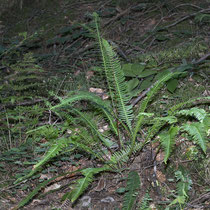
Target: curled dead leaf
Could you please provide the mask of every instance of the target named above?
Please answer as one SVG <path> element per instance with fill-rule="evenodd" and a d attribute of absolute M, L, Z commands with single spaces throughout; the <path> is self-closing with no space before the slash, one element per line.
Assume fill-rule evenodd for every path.
<path fill-rule="evenodd" d="M 60 185 L 56 183 L 52 185 L 46 188 L 45 187 L 44 193 L 46 193 L 50 191 L 55 190 L 61 187 L 61 185 Z"/>
<path fill-rule="evenodd" d="M 164 159 L 164 153 L 163 152 L 159 152 L 156 157 L 156 161 L 162 162 Z"/>
<path fill-rule="evenodd" d="M 156 172 L 157 178 L 159 182 L 164 183 L 166 181 L 166 177 L 165 176 L 161 171 L 157 170 Z"/>

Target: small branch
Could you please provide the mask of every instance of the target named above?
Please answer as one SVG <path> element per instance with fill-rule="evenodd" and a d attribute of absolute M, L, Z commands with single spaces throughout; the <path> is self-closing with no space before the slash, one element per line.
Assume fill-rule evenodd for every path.
<path fill-rule="evenodd" d="M 156 82 L 144 91 L 132 102 L 131 103 L 134 107 L 142 98 L 146 96 L 146 95 L 156 83 Z"/>
<path fill-rule="evenodd" d="M 204 13 L 210 11 L 210 8 L 206 8 L 208 9 L 203 9 L 197 12 L 191 14 L 183 17 L 175 22 L 169 25 L 164 27 L 163 29 L 167 29 L 174 26 L 183 21 L 194 16 L 195 16 L 200 13 Z"/>
<path fill-rule="evenodd" d="M 209 53 L 207 54 L 206 54 L 198 60 L 194 62 L 191 63 L 195 65 L 196 65 L 201 63 L 205 60 L 210 57 L 210 53 Z"/>
<path fill-rule="evenodd" d="M 123 16 L 124 15 L 130 12 L 131 8 L 130 6 L 129 8 L 123 11 L 108 21 L 102 26 L 105 27 L 109 25 L 111 23 L 117 20 Z"/>

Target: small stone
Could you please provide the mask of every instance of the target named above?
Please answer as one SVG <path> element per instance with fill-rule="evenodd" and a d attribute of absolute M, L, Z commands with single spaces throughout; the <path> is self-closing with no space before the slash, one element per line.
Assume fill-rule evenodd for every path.
<path fill-rule="evenodd" d="M 113 198 L 109 196 L 101 200 L 101 202 L 110 203 L 115 201 L 114 198 Z"/>
<path fill-rule="evenodd" d="M 85 196 L 81 199 L 82 203 L 82 207 L 86 207 L 90 206 L 91 202 L 91 197 L 89 196 Z"/>

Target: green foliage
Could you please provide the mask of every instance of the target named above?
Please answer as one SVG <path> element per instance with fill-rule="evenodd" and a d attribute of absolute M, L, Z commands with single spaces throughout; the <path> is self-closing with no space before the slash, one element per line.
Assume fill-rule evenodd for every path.
<path fill-rule="evenodd" d="M 187 132 L 188 132 L 189 136 L 190 134 L 197 145 L 198 144 L 200 146 L 204 153 L 206 153 L 207 147 L 207 143 L 206 132 L 205 127 L 203 123 L 201 123 L 195 122 L 197 123 L 185 124 L 180 128 L 182 129 Z"/>
<path fill-rule="evenodd" d="M 17 56 L 15 63 L 10 60 L 6 57 L 2 59 L 2 63 L 4 67 L 8 69 L 7 72 L 3 70 L 0 80 L 1 85 L 0 98 L 1 103 L 0 108 L 0 121 L 1 125 L 0 132 L 3 139 L 1 141 L 1 145 L 0 145 L 2 149 L 9 149 L 13 147 L 18 146 L 22 141 L 24 137 L 23 134 L 28 128 L 32 128 L 37 125 L 38 120 L 42 115 L 44 110 L 39 104 L 41 100 L 40 98 L 46 93 L 40 91 L 43 83 L 39 74 L 43 71 L 40 66 L 37 65 L 35 60 L 32 54 L 28 53 L 23 56 L 19 55 L 16 51 L 10 51 L 12 52 L 7 52 L 7 56 L 13 57 L 13 53 Z"/>
<path fill-rule="evenodd" d="M 175 175 L 177 183 L 177 194 L 176 199 L 175 199 L 171 202 L 169 206 L 177 204 L 179 204 L 179 205 L 182 210 L 182 204 L 183 206 L 186 202 L 187 197 L 188 199 L 188 193 L 191 188 L 192 184 L 192 181 L 188 174 L 182 169 L 177 171 L 176 170 Z"/>
<path fill-rule="evenodd" d="M 14 206 L 14 210 L 16 210 L 26 205 L 32 198 L 38 194 L 40 190 L 44 188 L 50 183 L 60 177 L 64 177 L 63 176 L 78 172 L 80 172 L 80 170 L 76 170 L 78 171 L 69 172 L 64 174 L 61 174 L 57 176 L 51 178 L 39 184 L 29 195 L 20 202 L 19 203 L 15 208 Z"/>
<path fill-rule="evenodd" d="M 132 105 L 128 105 L 129 102 L 131 98 L 128 92 L 127 83 L 125 82 L 125 78 L 123 72 L 122 72 L 120 64 L 116 54 L 113 49 L 108 43 L 106 40 L 102 40 L 103 42 L 103 51 L 105 51 L 104 56 L 106 56 L 104 59 L 106 64 L 104 65 L 105 73 L 106 71 L 107 80 L 110 85 L 111 95 L 114 91 L 114 95 L 113 100 L 115 104 L 118 111 L 119 116 L 118 114 L 119 119 L 126 123 L 126 124 L 130 130 L 132 130 L 131 126 L 131 122 L 133 118 Z"/>
<path fill-rule="evenodd" d="M 18 183 L 34 175 L 37 171 L 41 169 L 41 166 L 45 164 L 48 161 L 59 154 L 64 147 L 66 147 L 68 142 L 67 139 L 61 138 L 63 139 L 58 140 L 53 144 L 52 145 L 47 153 L 42 160 L 37 163 L 33 168 L 30 173 L 23 177 L 21 177 L 14 182 L 17 183 Z"/>
<path fill-rule="evenodd" d="M 182 110 L 176 113 L 177 115 L 181 115 L 192 116 L 196 117 L 196 119 L 197 119 L 202 123 L 207 114 L 204 109 L 201 109 L 194 107 L 189 110 Z"/>
<path fill-rule="evenodd" d="M 93 180 L 93 176 L 103 171 L 105 171 L 109 169 L 107 166 L 105 166 L 101 168 L 90 168 L 84 169 L 81 171 L 82 173 L 85 177 L 77 180 L 77 183 L 73 186 L 73 190 L 71 192 L 68 197 L 68 199 L 70 199 L 72 203 L 77 200 L 80 195 L 86 190 L 89 185 Z"/>
<path fill-rule="evenodd" d="M 183 110 L 175 112 L 174 111 L 175 116 L 171 115 L 170 117 L 174 116 L 173 117 L 174 121 L 170 121 L 170 123 L 175 124 L 177 124 L 178 120 L 176 117 L 177 116 L 181 115 L 179 114 L 187 116 L 189 119 L 189 116 L 196 116 L 196 118 L 201 122 L 184 123 L 183 123 L 179 126 L 173 127 L 172 125 L 169 131 L 164 131 L 159 135 L 161 142 L 161 144 L 163 148 L 165 153 L 164 162 L 166 163 L 173 149 L 173 147 L 175 143 L 175 139 L 174 139 L 180 129 L 181 132 L 187 132 L 193 139 L 196 144 L 202 149 L 204 153 L 206 153 L 207 143 L 207 129 L 208 129 L 203 122 L 205 118 L 207 115 L 206 111 L 203 109 L 196 108 L 192 108 L 188 110 Z M 181 107 L 178 103 L 177 107 Z M 171 113 L 170 110 L 169 113 Z"/>
<path fill-rule="evenodd" d="M 122 210 L 132 210 L 134 205 L 134 203 L 138 194 L 138 192 L 140 185 L 140 178 L 137 172 L 135 171 L 131 171 L 128 176 L 126 191 L 127 191 L 124 197 Z"/>
<path fill-rule="evenodd" d="M 161 144 L 164 149 L 165 153 L 164 162 L 166 163 L 172 151 L 173 147 L 175 143 L 175 137 L 177 134 L 179 129 L 180 128 L 176 127 L 171 126 L 169 130 L 170 131 L 164 132 L 163 132 L 160 134 Z"/>
<path fill-rule="evenodd" d="M 149 194 L 149 192 L 146 192 L 141 202 L 139 210 L 149 210 L 149 202 L 152 200 Z"/>
<path fill-rule="evenodd" d="M 50 106 L 50 110 L 52 111 L 62 119 L 66 119 L 66 124 L 63 129 L 58 138 L 53 140 L 48 151 L 41 161 L 36 164 L 33 169 L 28 175 L 17 180 L 16 183 L 28 178 L 38 171 L 48 162 L 60 154 L 65 152 L 67 148 L 71 151 L 78 150 L 82 150 L 89 154 L 104 164 L 101 168 L 89 168 L 81 170 L 84 177 L 76 181 L 72 191 L 65 196 L 74 203 L 87 188 L 94 179 L 94 175 L 104 171 L 117 171 L 123 167 L 124 163 L 128 162 L 131 156 L 142 149 L 144 145 L 153 140 L 155 136 L 160 133 L 159 138 L 165 154 L 164 162 L 166 163 L 172 153 L 175 142 L 175 137 L 179 130 L 188 132 L 202 149 L 206 153 L 206 142 L 204 139 L 205 132 L 201 131 L 201 127 L 206 130 L 204 123 L 207 113 L 203 110 L 197 108 L 179 111 L 182 107 L 188 105 L 192 106 L 197 99 L 193 99 L 176 105 L 168 111 L 168 116 L 164 117 L 156 116 L 156 113 L 146 113 L 146 109 L 156 93 L 161 89 L 166 82 L 182 74 L 183 68 L 178 71 L 167 70 L 160 75 L 149 91 L 136 112 L 136 116 L 134 116 L 134 109 L 130 103 L 131 95 L 129 92 L 129 88 L 125 80 L 125 76 L 113 47 L 104 39 L 100 35 L 98 23 L 98 16 L 94 12 L 95 24 L 95 34 L 97 38 L 102 58 L 102 62 L 106 78 L 109 91 L 110 101 L 108 102 L 103 101 L 100 97 L 90 93 L 82 91 L 76 91 L 70 92 L 67 98 L 56 97 L 61 101 L 58 105 Z M 129 173 L 127 191 L 124 202 L 124 209 L 131 209 L 135 200 L 137 190 L 140 184 L 139 175 L 135 172 Z M 195 116 L 203 126 L 191 127 L 179 120 L 180 115 L 187 119 L 191 116 Z M 152 119 L 149 124 L 146 136 L 140 136 L 141 127 L 147 124 L 145 118 Z M 109 125 L 109 131 L 101 133 L 98 125 L 108 121 Z M 88 101 L 87 109 L 78 106 L 78 101 Z M 138 136 L 142 137 L 142 142 L 138 143 L 136 142 Z M 166 128 L 170 123 L 170 129 Z M 90 112 L 94 108 L 95 112 Z M 118 149 L 114 153 L 113 149 Z M 71 132 L 67 132 L 70 128 Z M 204 99 L 209 99 L 209 96 Z M 203 100 L 203 98 L 198 99 Z"/>
<path fill-rule="evenodd" d="M 127 105 L 131 98 L 128 92 L 127 84 L 125 81 L 125 77 L 123 72 L 121 69 L 120 63 L 115 52 L 114 51 L 111 45 L 106 40 L 101 38 L 98 27 L 98 16 L 95 12 L 94 14 L 96 25 L 96 29 L 98 41 L 102 57 L 104 69 L 106 76 L 108 86 L 110 93 L 111 98 L 112 96 L 112 105 L 115 105 L 118 113 L 118 117 L 121 121 L 125 122 L 130 130 L 131 132 L 131 121 L 133 117 L 132 106 L 133 105 Z"/>
<path fill-rule="evenodd" d="M 181 71 L 186 73 L 178 76 L 183 77 L 189 73 L 193 71 L 197 72 L 198 71 L 196 66 L 194 66 L 193 62 L 191 63 L 188 61 L 201 56 L 198 54 L 203 54 L 208 53 L 208 47 L 204 40 L 203 42 L 198 38 L 185 43 L 181 46 L 176 47 L 168 48 L 164 50 L 158 50 L 158 52 L 154 52 L 144 53 L 139 56 L 133 63 L 123 64 L 123 68 L 125 75 L 128 79 L 132 78 L 138 78 L 138 85 L 132 91 L 132 95 L 136 95 L 149 87 L 160 78 L 162 73 L 167 72 L 169 68 L 173 71 Z M 168 91 L 172 93 L 178 88 L 179 82 L 178 78 L 173 78 L 166 82 Z M 199 14 L 198 17 L 203 16 L 207 15 Z M 205 64 L 209 67 L 209 63 Z M 163 37 L 165 40 L 165 36 L 162 36 Z M 158 31 L 155 33 L 159 33 Z"/>

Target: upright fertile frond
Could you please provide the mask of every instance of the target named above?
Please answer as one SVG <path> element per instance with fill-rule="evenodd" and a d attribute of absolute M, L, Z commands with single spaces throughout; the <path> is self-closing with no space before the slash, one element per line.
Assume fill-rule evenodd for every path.
<path fill-rule="evenodd" d="M 205 127 L 203 123 L 201 123 L 195 122 L 197 123 L 185 124 L 181 127 L 181 128 L 191 135 L 192 136 L 194 141 L 200 146 L 204 153 L 206 153 L 207 147 L 207 143 L 205 131 Z"/>
<path fill-rule="evenodd" d="M 111 89 L 114 93 L 114 101 L 116 104 L 119 117 L 122 121 L 126 123 L 130 130 L 131 130 L 131 122 L 133 118 L 133 114 L 132 105 L 128 105 L 129 102 L 131 98 L 128 92 L 127 84 L 125 81 L 125 77 L 120 65 L 120 63 L 115 52 L 114 51 L 112 47 L 107 41 L 103 39 L 102 41 L 106 57 L 105 60 L 107 68 L 106 67 L 105 71 L 108 71 L 106 75 L 107 75 L 107 80 L 111 81 L 110 82 L 110 87 Z"/>
<path fill-rule="evenodd" d="M 138 194 L 138 192 L 140 185 L 140 178 L 137 172 L 135 171 L 131 171 L 128 176 L 126 191 L 127 191 L 124 197 L 123 204 L 123 208 L 121 209 L 126 210 L 132 210 L 134 205 L 134 203 Z"/>
<path fill-rule="evenodd" d="M 172 127 L 169 130 L 169 131 L 161 133 L 159 136 L 160 136 L 161 144 L 163 146 L 165 154 L 164 161 L 165 165 L 166 164 L 169 157 L 172 151 L 173 147 L 175 143 L 175 139 L 174 139 L 177 134 L 179 130 L 179 128 L 177 127 L 170 126 Z"/>
<path fill-rule="evenodd" d="M 99 25 L 98 21 L 99 23 L 99 18 L 97 13 L 94 12 L 93 15 L 95 19 L 96 33 L 99 46 L 102 58 L 103 65 L 105 72 L 107 80 L 107 83 L 109 91 L 110 96 L 112 100 L 113 103 L 113 95 L 111 85 L 110 79 L 109 81 L 108 76 L 107 74 L 109 73 L 107 69 L 108 69 L 107 63 L 106 60 L 107 56 L 106 55 L 102 41 L 101 35 L 100 34 Z"/>
<path fill-rule="evenodd" d="M 98 25 L 98 15 L 94 12 L 96 27 L 96 31 L 99 44 L 103 63 L 105 73 L 110 94 L 110 96 L 112 99 L 112 104 L 115 109 L 115 107 L 117 108 L 117 112 L 119 115 L 119 119 L 126 123 L 131 132 L 131 122 L 133 118 L 133 116 L 132 105 L 127 105 L 130 100 L 130 96 L 128 92 L 127 85 L 124 74 L 121 68 L 119 60 L 111 45 L 105 40 L 101 38 Z"/>

